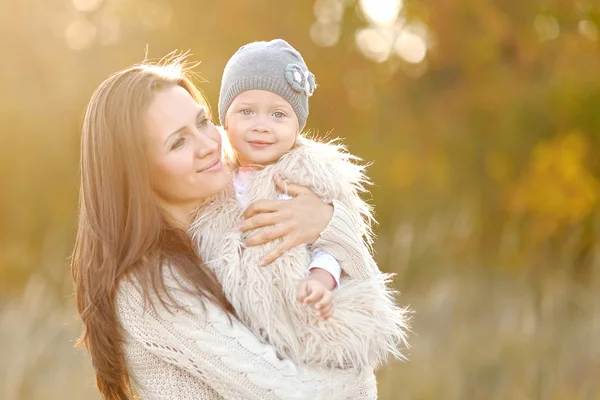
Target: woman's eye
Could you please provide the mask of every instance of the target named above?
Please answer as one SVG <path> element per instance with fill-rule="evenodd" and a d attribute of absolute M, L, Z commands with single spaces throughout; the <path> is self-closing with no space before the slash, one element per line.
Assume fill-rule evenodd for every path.
<path fill-rule="evenodd" d="M 206 118 L 202 118 L 197 121 L 197 126 L 198 128 L 202 128 L 206 126 L 208 122 L 208 119 Z"/>
<path fill-rule="evenodd" d="M 243 109 L 239 112 L 243 115 L 248 116 L 252 114 L 252 110 L 248 109 Z"/>
<path fill-rule="evenodd" d="M 276 118 L 281 118 L 285 117 L 285 113 L 284 113 L 280 111 L 277 111 L 273 113 L 273 116 Z"/>
<path fill-rule="evenodd" d="M 181 137 L 180 137 L 172 144 L 171 149 L 172 150 L 174 150 L 179 148 L 183 146 L 185 142 L 185 138 Z"/>

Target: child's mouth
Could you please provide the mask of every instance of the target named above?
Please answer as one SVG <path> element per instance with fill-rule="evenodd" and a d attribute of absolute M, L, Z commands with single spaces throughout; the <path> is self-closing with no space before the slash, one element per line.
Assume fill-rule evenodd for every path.
<path fill-rule="evenodd" d="M 249 141 L 250 146 L 257 149 L 263 149 L 271 145 L 272 143 L 264 141 Z"/>

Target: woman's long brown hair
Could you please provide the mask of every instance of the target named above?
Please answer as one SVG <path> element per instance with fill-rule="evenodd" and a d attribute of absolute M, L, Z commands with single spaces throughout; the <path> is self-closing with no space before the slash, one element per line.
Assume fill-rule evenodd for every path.
<path fill-rule="evenodd" d="M 116 73 L 103 82 L 95 91 L 86 110 L 81 139 L 81 183 L 78 230 L 71 264 L 78 310 L 83 323 L 83 332 L 77 345 L 85 345 L 91 356 L 95 370 L 98 389 L 106 400 L 129 399 L 133 397 L 125 364 L 122 342 L 122 334 L 115 308 L 115 299 L 119 284 L 123 278 L 135 277 L 142 285 L 146 296 L 153 290 L 163 289 L 162 270 L 167 266 L 175 269 L 193 288 L 197 295 L 206 297 L 231 314 L 233 310 L 214 275 L 200 260 L 188 235 L 170 223 L 161 211 L 151 189 L 144 147 L 143 116 L 157 92 L 173 85 L 183 86 L 200 104 L 206 105 L 204 98 L 188 77 L 180 59 L 165 65 L 137 65 Z"/>

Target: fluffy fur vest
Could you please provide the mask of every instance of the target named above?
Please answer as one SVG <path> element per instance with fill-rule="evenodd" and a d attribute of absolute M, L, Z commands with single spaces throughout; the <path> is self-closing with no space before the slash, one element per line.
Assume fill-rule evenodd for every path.
<path fill-rule="evenodd" d="M 390 354 L 402 359 L 399 347 L 405 345 L 406 326 L 406 311 L 395 304 L 395 293 L 389 286 L 389 276 L 379 273 L 363 281 L 343 274 L 339 288 L 334 290 L 334 315 L 326 321 L 320 320 L 312 308 L 297 302 L 296 295 L 299 282 L 307 276 L 311 257 L 310 246 L 298 246 L 290 250 L 266 267 L 259 267 L 259 259 L 281 241 L 274 241 L 263 245 L 246 248 L 243 244 L 244 235 L 238 229 L 243 210 L 231 185 L 228 190 L 207 202 L 199 212 L 192 226 L 192 234 L 200 254 L 209 267 L 213 269 L 222 285 L 224 292 L 242 321 L 256 335 L 277 348 L 280 354 L 298 363 L 305 363 L 331 367 L 368 365 L 376 367 Z M 278 194 L 273 178 L 276 173 L 287 181 L 308 187 L 321 198 L 340 201 L 352 211 L 362 223 L 360 231 L 369 245 L 371 241 L 371 207 L 358 196 L 368 182 L 363 168 L 341 145 L 317 142 L 300 137 L 296 147 L 277 162 L 259 171 L 246 190 L 246 197 L 249 202 L 261 199 L 276 199 Z"/>

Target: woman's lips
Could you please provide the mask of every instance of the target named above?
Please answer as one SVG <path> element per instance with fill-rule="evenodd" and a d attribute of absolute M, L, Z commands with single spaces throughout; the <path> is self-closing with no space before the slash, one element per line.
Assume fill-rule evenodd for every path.
<path fill-rule="evenodd" d="M 221 169 L 222 165 L 221 159 L 219 157 L 216 161 L 207 167 L 197 172 L 208 172 L 217 171 Z"/>

